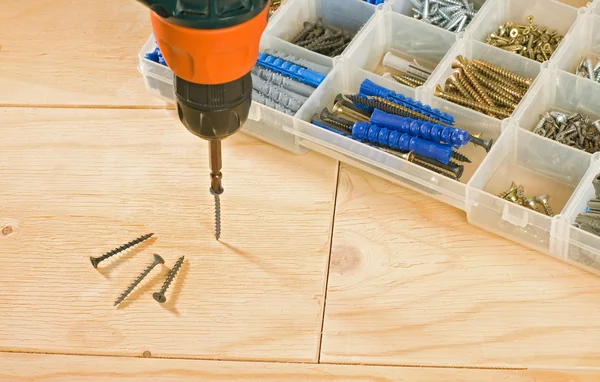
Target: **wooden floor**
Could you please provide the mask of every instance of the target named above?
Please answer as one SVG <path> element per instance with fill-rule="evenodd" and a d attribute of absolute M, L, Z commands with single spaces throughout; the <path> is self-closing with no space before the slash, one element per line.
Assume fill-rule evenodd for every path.
<path fill-rule="evenodd" d="M 361 381 L 600 381 L 600 278 L 469 225 L 463 212 L 313 152 L 297 156 L 240 133 L 224 141 L 223 237 L 219 243 L 213 239 L 213 205 L 208 190 L 207 145 L 183 129 L 171 107 L 147 94 L 136 67 L 138 50 L 151 32 L 147 11 L 134 0 L 116 0 L 108 3 L 89 0 L 0 1 L 0 300 L 0 381 L 158 380 Z M 122 305 L 113 308 L 113 301 L 151 260 L 154 252 L 167 260 Z M 96 256 L 150 231 L 155 237 L 119 258 L 106 261 L 96 271 L 89 263 L 89 256 Z M 163 306 L 151 299 L 177 257 L 187 258 Z"/>

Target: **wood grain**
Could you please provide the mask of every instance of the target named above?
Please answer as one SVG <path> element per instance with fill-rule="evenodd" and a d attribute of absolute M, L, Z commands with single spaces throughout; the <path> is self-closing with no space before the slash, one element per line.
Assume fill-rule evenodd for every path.
<path fill-rule="evenodd" d="M 327 362 L 420 365 L 455 365 L 533 367 L 575 366 L 596 367 L 600 365 L 600 352 L 596 344 L 600 341 L 600 278 L 469 225 L 463 212 L 355 169 L 342 165 L 337 200 L 321 360 Z"/>
<path fill-rule="evenodd" d="M 91 0 L 5 0 L 0 2 L 0 105 L 104 105 L 137 106 L 166 105 L 163 101 L 154 98 L 146 92 L 141 74 L 137 70 L 138 52 L 151 33 L 151 28 L 148 11 L 136 0 L 112 0 L 108 2 Z"/>
<path fill-rule="evenodd" d="M 211 361 L 164 359 L 152 359 L 121 357 L 97 357 L 0 353 L 0 380 L 16 382 L 32 380 L 55 381 L 147 381 L 151 379 L 163 381 L 322 381 L 429 382 L 433 381 L 448 382 L 596 382 L 600 377 L 600 371 L 508 370 L 487 370 L 393 367 L 373 366 L 243 362 Z"/>
<path fill-rule="evenodd" d="M 0 301 L 0 350 L 6 350 L 141 356 L 146 350 L 157 356 L 274 360 L 316 360 L 320 336 L 325 275 L 329 250 L 329 233 L 338 165 L 336 161 L 314 154 L 295 156 L 240 133 L 224 141 L 223 235 L 220 243 L 213 238 L 213 201 L 210 192 L 206 142 L 188 133 L 170 111 L 162 110 L 0 109 L 0 226 L 12 226 L 12 233 L 0 237 L 0 284 L 4 293 Z M 101 264 L 99 271 L 90 266 L 89 256 L 97 256 L 140 235 L 153 231 L 157 239 L 137 250 Z M 146 282 L 116 309 L 112 302 L 152 260 L 152 253 L 160 253 L 168 263 L 151 273 Z M 169 267 L 183 254 L 187 259 L 168 294 L 168 302 L 160 306 L 150 295 L 161 286 Z"/>

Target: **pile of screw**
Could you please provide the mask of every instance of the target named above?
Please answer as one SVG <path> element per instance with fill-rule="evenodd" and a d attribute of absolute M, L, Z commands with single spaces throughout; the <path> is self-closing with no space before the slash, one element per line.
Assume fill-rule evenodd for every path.
<path fill-rule="evenodd" d="M 307 49 L 330 57 L 334 57 L 341 54 L 352 40 L 354 36 L 352 33 L 323 23 L 321 18 L 314 23 L 308 22 L 304 22 L 304 28 L 291 42 L 294 44 Z"/>
<path fill-rule="evenodd" d="M 463 32 L 475 16 L 477 11 L 474 9 L 474 5 L 467 0 L 410 0 L 413 5 L 413 17 L 445 29 L 449 31 L 458 32 Z"/>
<path fill-rule="evenodd" d="M 583 58 L 581 62 L 577 68 L 575 74 L 580 77 L 587 78 L 599 83 L 600 83 L 600 57 L 596 56 L 596 64 L 594 65 L 592 58 L 588 56 Z"/>
<path fill-rule="evenodd" d="M 510 188 L 497 196 L 518 205 L 523 206 L 540 213 L 544 213 L 548 216 L 552 217 L 554 214 L 549 202 L 550 196 L 546 194 L 539 196 L 527 197 L 525 194 L 525 189 L 523 185 L 518 185 L 514 182 L 512 182 Z"/>
<path fill-rule="evenodd" d="M 109 258 L 122 253 L 139 244 L 147 240 L 155 234 L 149 233 L 116 248 L 98 257 L 90 257 L 90 261 L 94 268 L 98 267 L 99 263 Z M 114 304 L 115 306 L 121 303 L 141 282 L 156 266 L 165 262 L 163 258 L 158 254 L 154 254 L 153 261 L 127 288 L 116 300 Z M 166 302 L 165 293 L 177 274 L 182 265 L 184 260 L 184 256 L 181 256 L 170 271 L 161 288 L 158 292 L 153 293 L 153 297 L 157 302 L 162 303 Z"/>
<path fill-rule="evenodd" d="M 528 16 L 527 18 L 529 25 L 524 25 L 514 24 L 511 20 L 499 26 L 497 32 L 488 34 L 486 41 L 490 45 L 512 52 L 539 62 L 543 62 L 548 61 L 564 37 L 555 30 L 549 32 L 546 27 L 540 29 L 538 25 L 533 22 L 533 16 Z"/>
<path fill-rule="evenodd" d="M 575 226 L 582 229 L 595 235 L 600 236 L 600 174 L 597 174 L 592 183 L 595 190 L 595 199 L 591 199 L 587 204 L 587 208 L 585 213 L 579 214 L 576 219 L 576 223 Z"/>
<path fill-rule="evenodd" d="M 556 141 L 563 144 L 591 153 L 600 152 L 600 119 L 593 121 L 587 116 L 580 113 L 574 113 L 570 115 L 557 111 L 550 111 L 540 116 L 540 120 L 533 130 L 534 133 Z"/>
<path fill-rule="evenodd" d="M 452 66 L 455 70 L 447 79 L 443 90 L 439 84 L 435 90 L 435 95 L 447 100 L 497 118 L 503 119 L 510 116 L 524 96 L 532 83 L 533 79 L 520 76 L 505 69 L 482 60 L 473 59 L 469 60 L 458 55 Z"/>

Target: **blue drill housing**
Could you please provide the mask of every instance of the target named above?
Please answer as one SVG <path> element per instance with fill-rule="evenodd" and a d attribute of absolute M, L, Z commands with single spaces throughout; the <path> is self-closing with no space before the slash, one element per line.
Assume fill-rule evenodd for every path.
<path fill-rule="evenodd" d="M 387 113 L 379 109 L 375 109 L 372 114 L 370 120 L 370 124 L 394 130 L 417 137 L 444 144 L 452 144 L 454 147 L 459 148 L 467 144 L 470 140 L 469 133 L 465 130 L 433 123 L 411 118 L 404 117 Z"/>
<path fill-rule="evenodd" d="M 264 53 L 259 53 L 257 64 L 263 66 L 276 72 L 287 76 L 314 87 L 318 87 L 321 82 L 325 79 L 325 75 L 315 72 L 303 67 L 301 67 L 292 63 Z"/>
<path fill-rule="evenodd" d="M 438 160 L 444 164 L 448 164 L 452 155 L 452 146 L 436 143 L 419 138 L 394 130 L 381 127 L 364 122 L 356 122 L 352 128 L 352 137 L 356 139 L 375 143 L 405 152 L 412 151 L 416 154 Z"/>
<path fill-rule="evenodd" d="M 384 98 L 395 103 L 426 115 L 439 121 L 450 125 L 454 124 L 454 119 L 451 115 L 444 113 L 437 109 L 435 109 L 428 105 L 424 105 L 420 102 L 408 97 L 404 96 L 386 88 L 378 85 L 366 78 L 360 85 L 360 93 L 365 96 L 372 96 Z"/>

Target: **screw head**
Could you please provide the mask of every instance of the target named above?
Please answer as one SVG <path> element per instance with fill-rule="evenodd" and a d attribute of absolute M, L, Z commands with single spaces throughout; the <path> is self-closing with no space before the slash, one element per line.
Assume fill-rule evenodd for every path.
<path fill-rule="evenodd" d="M 100 262 L 98 259 L 91 256 L 90 255 L 90 260 L 92 265 L 93 265 L 94 268 L 98 268 L 97 267 Z"/>
<path fill-rule="evenodd" d="M 160 255 L 156 254 L 154 254 L 154 262 L 156 262 L 158 264 L 164 264 L 165 261 L 164 260 Z"/>
<path fill-rule="evenodd" d="M 157 302 L 162 303 L 166 302 L 166 298 L 163 294 L 159 292 L 155 292 L 154 294 L 153 292 L 153 297 Z"/>

